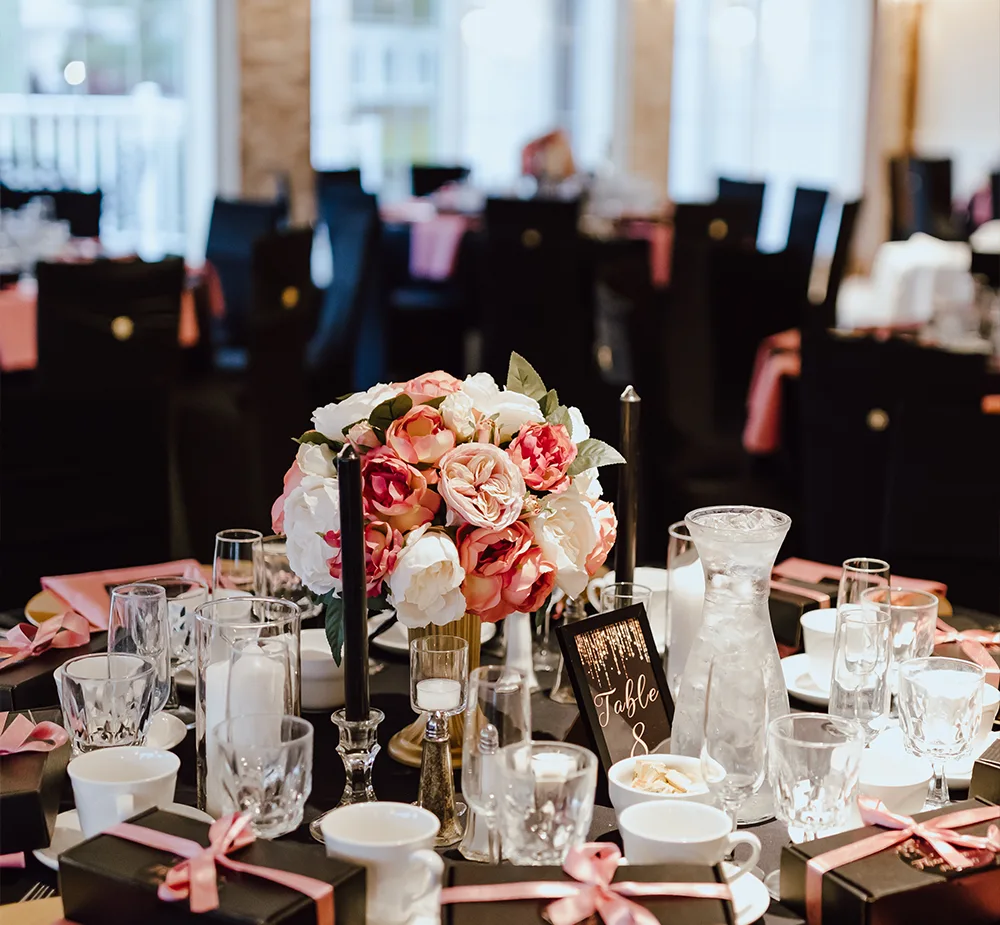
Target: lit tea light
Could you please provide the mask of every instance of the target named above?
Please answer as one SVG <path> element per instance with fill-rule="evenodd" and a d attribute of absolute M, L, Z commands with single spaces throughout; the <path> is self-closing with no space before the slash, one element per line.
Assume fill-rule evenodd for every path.
<path fill-rule="evenodd" d="M 571 756 L 555 751 L 551 752 L 542 752 L 531 756 L 531 765 L 536 781 L 555 782 L 565 781 L 576 771 L 576 760 Z"/>
<path fill-rule="evenodd" d="M 440 678 L 431 678 L 418 681 L 416 687 L 416 696 L 417 704 L 421 709 L 429 712 L 457 710 L 461 705 L 461 683 L 456 680 Z"/>

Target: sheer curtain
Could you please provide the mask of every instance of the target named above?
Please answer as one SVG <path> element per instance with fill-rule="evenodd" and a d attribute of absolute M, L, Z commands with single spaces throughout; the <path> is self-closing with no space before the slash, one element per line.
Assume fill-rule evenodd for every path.
<path fill-rule="evenodd" d="M 785 243 L 795 185 L 824 188 L 847 200 L 861 195 L 864 170 L 864 142 L 870 62 L 873 0 L 676 0 L 675 40 L 671 120 L 670 196 L 676 201 L 703 201 L 715 198 L 717 176 L 766 180 L 767 188 L 759 244 L 762 249 L 780 249 Z"/>

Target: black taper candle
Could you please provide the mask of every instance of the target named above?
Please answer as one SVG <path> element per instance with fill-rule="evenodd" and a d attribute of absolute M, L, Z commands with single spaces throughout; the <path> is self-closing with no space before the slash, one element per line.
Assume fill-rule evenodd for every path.
<path fill-rule="evenodd" d="M 627 462 L 619 470 L 619 486 L 617 508 L 618 528 L 615 549 L 615 582 L 633 582 L 636 557 L 638 488 L 640 476 L 639 467 L 639 448 L 640 398 L 633 386 L 629 384 L 620 397 L 621 430 L 620 449 Z"/>
<path fill-rule="evenodd" d="M 347 444 L 339 455 L 337 462 L 340 513 L 344 651 L 345 712 L 347 720 L 356 721 L 368 720 L 370 712 L 367 619 L 367 595 L 365 571 L 364 524 L 362 495 L 361 462 L 354 448 Z"/>

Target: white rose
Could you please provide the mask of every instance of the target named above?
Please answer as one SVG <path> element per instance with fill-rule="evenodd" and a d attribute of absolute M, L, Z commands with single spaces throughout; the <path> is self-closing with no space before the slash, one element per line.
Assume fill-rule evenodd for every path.
<path fill-rule="evenodd" d="M 296 456 L 296 463 L 303 474 L 328 478 L 336 478 L 336 468 L 332 449 L 327 444 L 314 444 L 304 443 L 299 446 Z"/>
<path fill-rule="evenodd" d="M 327 561 L 334 553 L 323 537 L 328 531 L 340 529 L 338 484 L 336 479 L 305 475 L 298 486 L 292 490 L 284 504 L 284 525 L 287 539 L 286 550 L 291 569 L 312 592 L 323 594 L 333 589 L 340 590 L 341 582 L 330 575 Z"/>
<path fill-rule="evenodd" d="M 476 425 L 473 413 L 474 407 L 472 398 L 464 392 L 458 391 L 448 395 L 439 407 L 444 425 L 455 433 L 459 442 L 464 442 L 472 439 L 476 430 Z"/>
<path fill-rule="evenodd" d="M 597 501 L 602 497 L 603 489 L 598 477 L 600 471 L 595 467 L 591 467 L 576 475 L 572 480 L 572 486 L 580 494 L 592 501 Z"/>
<path fill-rule="evenodd" d="M 570 429 L 571 440 L 576 444 L 590 438 L 590 430 L 588 425 L 586 424 L 580 411 L 577 407 L 571 405 L 568 409 L 571 424 Z"/>
<path fill-rule="evenodd" d="M 571 486 L 566 492 L 547 496 L 541 511 L 529 521 L 537 543 L 546 559 L 554 565 L 556 572 L 556 583 L 569 597 L 577 597 L 585 591 L 589 580 L 586 564 L 587 559 L 597 544 L 600 534 L 600 521 L 588 498 Z"/>
<path fill-rule="evenodd" d="M 470 397 L 475 408 L 488 418 L 496 415 L 501 442 L 513 437 L 525 423 L 532 422 L 539 423 L 545 420 L 537 401 L 523 394 L 498 387 L 492 376 L 487 373 L 480 373 L 466 378 L 461 387 L 461 391 Z"/>
<path fill-rule="evenodd" d="M 439 531 L 428 532 L 426 526 L 412 531 L 388 579 L 390 603 L 394 606 L 398 619 L 404 626 L 418 628 L 429 624 L 444 625 L 461 617 L 466 611 L 466 603 L 461 588 L 466 573 L 459 563 L 458 551 L 450 537 Z"/>
<path fill-rule="evenodd" d="M 355 393 L 342 401 L 318 408 L 313 412 L 312 419 L 315 429 L 330 439 L 341 442 L 345 440 L 344 429 L 361 420 L 367 420 L 375 408 L 384 401 L 398 395 L 400 391 L 386 384 L 377 384 L 364 392 Z"/>

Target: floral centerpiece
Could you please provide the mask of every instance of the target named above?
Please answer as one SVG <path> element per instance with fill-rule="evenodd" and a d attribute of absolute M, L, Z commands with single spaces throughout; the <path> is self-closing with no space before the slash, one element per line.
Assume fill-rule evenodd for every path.
<path fill-rule="evenodd" d="M 514 353 L 503 389 L 487 373 L 479 373 L 462 381 L 440 370 L 402 383 L 378 385 L 314 410 L 313 428 L 299 437 L 296 459 L 284 477 L 284 490 L 272 507 L 273 531 L 286 534 L 289 564 L 305 585 L 325 602 L 327 635 L 338 663 L 343 640 L 342 623 L 339 500 L 334 457 L 347 442 L 362 456 L 362 491 L 365 516 L 366 574 L 370 614 L 393 608 L 400 622 L 408 628 L 445 625 L 471 612 L 490 622 L 540 609 L 556 585 L 572 598 L 580 595 L 615 543 L 616 520 L 612 504 L 602 500 L 597 467 L 625 462 L 616 449 L 592 437 L 578 408 L 564 406 L 525 359 Z"/>

